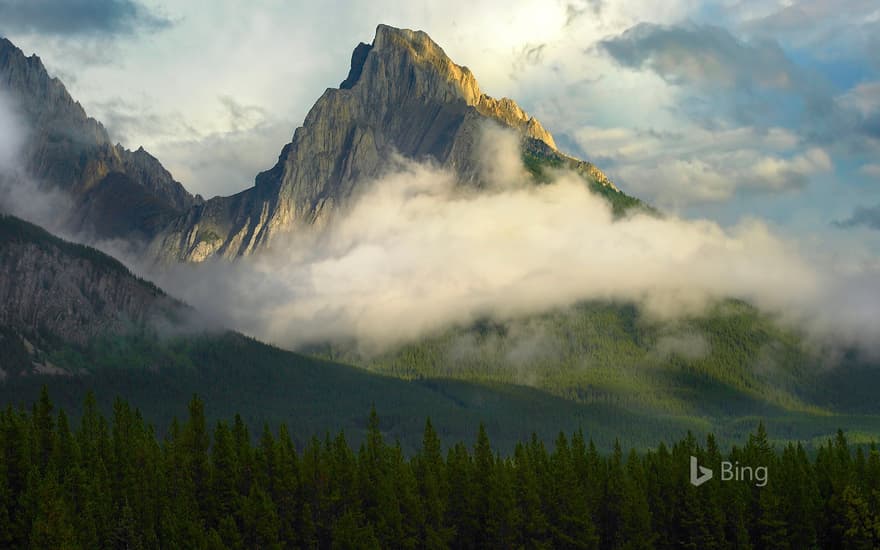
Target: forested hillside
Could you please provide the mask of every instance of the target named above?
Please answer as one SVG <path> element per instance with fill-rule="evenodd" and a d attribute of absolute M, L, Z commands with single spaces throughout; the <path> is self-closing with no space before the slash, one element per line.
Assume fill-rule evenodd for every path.
<path fill-rule="evenodd" d="M 407 379 L 439 377 L 521 384 L 539 388 L 569 400 L 585 403 L 611 403 L 632 409 L 670 415 L 721 416 L 776 414 L 783 411 L 824 415 L 839 406 L 851 412 L 876 413 L 878 409 L 856 387 L 848 396 L 836 391 L 833 403 L 821 394 L 840 384 L 834 373 L 849 372 L 856 362 L 841 360 L 831 366 L 797 332 L 788 329 L 744 302 L 728 300 L 714 306 L 704 313 L 674 321 L 655 321 L 634 305 L 609 302 L 587 302 L 545 314 L 502 321 L 483 320 L 468 326 L 456 327 L 376 356 L 364 357 L 345 347 L 311 348 L 311 352 Z M 876 379 L 878 370 L 861 365 L 862 380 Z"/>

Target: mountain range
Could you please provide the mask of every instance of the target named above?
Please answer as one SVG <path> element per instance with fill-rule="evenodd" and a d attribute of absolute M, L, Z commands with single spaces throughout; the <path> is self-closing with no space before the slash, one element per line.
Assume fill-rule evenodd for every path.
<path fill-rule="evenodd" d="M 563 170 L 577 175 L 620 216 L 631 209 L 656 210 L 619 190 L 598 167 L 560 152 L 550 132 L 509 98 L 495 99 L 482 93 L 471 70 L 454 63 L 426 33 L 380 25 L 372 43 L 355 47 L 346 79 L 322 94 L 280 153 L 276 165 L 256 175 L 252 186 L 232 196 L 205 199 L 191 194 L 143 147 L 133 151 L 112 143 L 104 126 L 89 116 L 35 55 L 28 57 L 8 40 L 0 39 L 0 88 L 9 96 L 25 130 L 16 168 L 3 172 L 0 206 L 10 214 L 0 218 L 0 340 L 3 401 L 27 400 L 46 381 L 68 399 L 64 408 L 76 410 L 77 399 L 89 388 L 124 395 L 158 421 L 167 419 L 166 400 L 183 406 L 186 393 L 205 393 L 223 415 L 238 406 L 255 420 L 275 423 L 296 418 L 305 433 L 348 426 L 356 435 L 364 430 L 357 420 L 371 401 L 386 407 L 392 431 L 409 444 L 423 416 L 433 415 L 441 430 L 463 440 L 462 429 L 480 417 L 506 441 L 584 425 L 608 448 L 616 435 L 635 445 L 712 428 L 732 438 L 744 433 L 752 416 L 760 414 L 791 437 L 817 438 L 843 425 L 855 431 L 880 435 L 880 410 L 865 392 L 876 386 L 873 366 L 853 358 L 853 379 L 871 381 L 855 387 L 822 367 L 820 357 L 794 332 L 779 326 L 748 304 L 732 299 L 701 315 L 666 325 L 645 319 L 632 303 L 588 302 L 518 321 L 479 320 L 366 359 L 347 347 L 317 345 L 297 353 L 278 350 L 233 332 L 191 328 L 198 314 L 103 253 L 61 239 L 20 218 L 8 191 L 33 182 L 39 192 L 61 193 L 63 204 L 48 220 L 33 220 L 84 243 L 120 242 L 160 266 L 218 258 L 241 263 L 272 246 L 281 235 L 318 230 L 345 211 L 364 183 L 381 176 L 399 157 L 448 169 L 460 186 L 478 192 L 488 185 L 479 160 L 480 141 L 487 125 L 510 129 L 518 134 L 521 159 L 535 186 L 546 182 L 549 172 Z M 551 337 L 558 352 L 531 365 L 527 377 L 508 365 L 523 326 Z M 700 334 L 711 351 L 691 356 L 679 347 L 659 354 L 658 348 Z M 462 340 L 472 343 L 470 356 L 453 353 Z M 755 370 L 757 363 L 774 365 L 773 369 Z"/>

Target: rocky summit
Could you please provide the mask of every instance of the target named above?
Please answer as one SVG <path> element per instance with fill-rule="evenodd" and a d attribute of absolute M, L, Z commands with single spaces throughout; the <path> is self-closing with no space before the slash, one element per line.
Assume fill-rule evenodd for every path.
<path fill-rule="evenodd" d="M 552 135 L 509 98 L 495 99 L 483 93 L 469 68 L 455 64 L 426 33 L 380 25 L 371 44 L 360 43 L 353 52 L 349 74 L 338 88 L 327 89 L 311 109 L 302 125 L 283 149 L 275 166 L 257 176 L 254 187 L 230 197 L 219 197 L 197 205 L 171 223 L 153 244 L 155 255 L 167 261 L 201 261 L 213 256 L 232 258 L 247 255 L 267 245 L 274 236 L 290 229 L 319 223 L 351 196 L 358 182 L 379 175 L 395 153 L 411 159 L 429 160 L 453 170 L 463 184 L 480 185 L 476 150 L 481 128 L 488 120 L 519 131 L 523 137 L 523 148 L 559 165 L 565 162 L 603 185 L 612 185 L 597 168 L 558 153 Z"/>

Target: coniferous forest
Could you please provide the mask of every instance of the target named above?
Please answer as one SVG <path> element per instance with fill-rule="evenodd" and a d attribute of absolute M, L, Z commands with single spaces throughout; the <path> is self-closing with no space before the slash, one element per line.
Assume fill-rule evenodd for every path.
<path fill-rule="evenodd" d="M 384 440 L 375 410 L 369 416 L 367 437 L 357 450 L 350 447 L 343 433 L 314 439 L 298 450 L 285 427 L 253 434 L 240 418 L 207 426 L 203 403 L 194 396 L 185 423 L 175 421 L 160 441 L 135 409 L 118 399 L 109 420 L 100 413 L 92 394 L 87 399 L 79 426 L 72 426 L 63 410 L 55 410 L 46 389 L 30 410 L 7 408 L 0 418 L 0 548 L 522 548 L 877 548 L 880 544 L 880 455 L 876 447 L 851 447 L 842 433 L 812 450 L 795 443 L 774 449 L 762 424 L 742 445 L 723 454 L 710 435 L 703 445 L 691 435 L 669 447 L 663 444 L 648 452 L 624 451 L 618 444 L 610 455 L 600 454 L 585 433 L 562 434 L 549 446 L 535 437 L 516 446 L 511 456 L 496 455 L 484 427 L 476 427 L 473 445 L 458 442 L 446 449 L 428 419 L 420 450 L 408 458 L 397 444 Z M 715 479 L 695 488 L 688 480 L 690 455 L 715 468 L 724 459 L 736 464 L 767 466 L 767 484 Z"/>

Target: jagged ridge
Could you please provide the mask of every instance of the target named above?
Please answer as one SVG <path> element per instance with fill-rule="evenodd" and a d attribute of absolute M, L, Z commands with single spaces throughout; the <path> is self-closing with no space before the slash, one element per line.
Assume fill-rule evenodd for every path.
<path fill-rule="evenodd" d="M 46 189 L 62 189 L 72 199 L 73 209 L 61 225 L 69 231 L 97 238 L 152 238 L 161 228 L 192 206 L 201 202 L 201 198 L 192 196 L 155 158 L 141 148 L 133 152 L 112 143 L 105 128 L 96 120 L 88 116 L 82 106 L 72 98 L 60 80 L 49 75 L 40 58 L 35 55 L 28 57 L 7 39 L 0 38 L 0 88 L 11 97 L 27 131 L 22 153 L 22 166 L 27 174 Z M 105 218 L 115 220 L 114 224 L 105 223 Z"/>

